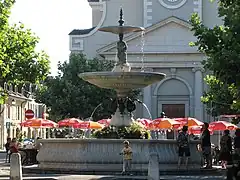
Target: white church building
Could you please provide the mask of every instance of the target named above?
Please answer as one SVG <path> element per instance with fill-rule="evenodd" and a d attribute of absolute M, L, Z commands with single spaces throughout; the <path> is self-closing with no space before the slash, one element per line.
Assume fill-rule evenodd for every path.
<path fill-rule="evenodd" d="M 189 43 L 196 40 L 191 31 L 191 26 L 188 22 L 192 13 L 198 13 L 205 26 L 211 27 L 217 24 L 221 24 L 221 20 L 217 16 L 217 3 L 212 3 L 208 0 L 87 0 L 92 9 L 92 28 L 83 30 L 75 29 L 69 34 L 70 40 L 70 52 L 84 52 L 89 58 L 96 57 L 112 60 L 115 60 L 116 52 L 116 42 L 118 39 L 117 35 L 96 31 L 101 27 L 105 26 L 118 25 L 119 15 L 119 11 L 121 7 L 123 8 L 125 25 L 141 26 L 146 28 L 145 34 L 139 33 L 133 33 L 125 36 L 125 40 L 128 45 L 128 61 L 131 65 L 133 70 L 140 71 L 143 67 L 146 71 L 161 72 L 166 74 L 166 78 L 158 83 L 145 88 L 142 93 L 141 98 L 148 107 L 151 113 L 153 118 L 159 117 L 163 110 L 168 117 L 195 117 L 202 121 L 209 121 L 210 117 L 206 114 L 204 106 L 201 102 L 201 97 L 204 91 L 207 87 L 204 83 L 204 77 L 206 73 L 202 67 L 201 62 L 206 57 L 202 54 L 198 52 L 196 47 L 190 47 Z M 147 112 L 142 106 L 138 105 L 137 117 L 149 117 Z"/>

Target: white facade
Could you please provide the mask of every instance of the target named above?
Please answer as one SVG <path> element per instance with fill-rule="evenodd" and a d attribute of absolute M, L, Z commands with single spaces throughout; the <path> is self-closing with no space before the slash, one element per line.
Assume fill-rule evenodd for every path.
<path fill-rule="evenodd" d="M 40 137 L 46 137 L 46 133 L 45 129 L 41 131 L 39 131 L 39 134 L 35 134 L 36 132 L 34 128 L 21 127 L 20 124 L 22 122 L 26 119 L 25 116 L 25 111 L 29 109 L 33 110 L 35 118 L 42 118 L 42 116 L 45 111 L 45 105 L 43 104 L 37 103 L 34 98 L 30 93 L 32 93 L 32 91 L 30 87 L 27 89 L 30 91 L 26 91 L 22 88 L 19 88 L 16 86 L 7 85 L 5 82 L 3 87 L 9 94 L 8 98 L 4 104 L 0 106 L 0 149 L 4 149 L 4 144 L 5 144 L 8 137 L 13 138 L 18 138 L 19 135 L 22 134 L 24 138 L 31 138 L 35 136 L 36 135 Z"/>
<path fill-rule="evenodd" d="M 124 13 L 125 25 L 142 26 L 146 28 L 145 34 L 139 33 L 128 34 L 125 39 L 128 45 L 128 60 L 134 70 L 140 71 L 143 67 L 147 71 L 160 72 L 165 73 L 166 77 L 163 81 L 145 88 L 141 97 L 144 103 L 148 106 L 153 118 L 159 117 L 161 112 L 164 111 L 168 117 L 184 117 L 191 116 L 203 121 L 209 121 L 209 117 L 207 116 L 200 98 L 206 88 L 204 81 L 205 72 L 200 62 L 206 57 L 202 54 L 198 52 L 196 47 L 190 47 L 189 43 L 196 40 L 191 31 L 191 27 L 188 21 L 192 13 L 198 13 L 205 25 L 210 27 L 221 23 L 221 20 L 217 18 L 217 3 L 211 3 L 206 0 L 124 0 L 110 0 L 106 1 L 100 0 L 88 0 L 93 12 L 93 28 L 86 30 L 74 30 L 69 34 L 70 40 L 70 50 L 73 52 L 82 52 L 86 53 L 88 57 L 96 57 L 114 60 L 116 55 L 116 43 L 118 36 L 97 31 L 99 27 L 105 26 L 116 25 L 119 18 L 119 10 L 122 6 Z M 136 116 L 149 118 L 148 113 L 140 104 Z"/>

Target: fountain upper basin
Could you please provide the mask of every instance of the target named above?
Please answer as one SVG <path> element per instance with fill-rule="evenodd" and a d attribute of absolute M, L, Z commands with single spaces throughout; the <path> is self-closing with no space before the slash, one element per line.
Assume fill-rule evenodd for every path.
<path fill-rule="evenodd" d="M 144 88 L 145 87 L 158 82 L 165 78 L 165 74 L 161 73 L 153 72 L 85 72 L 87 73 L 83 73 L 79 74 L 79 77 L 88 82 L 102 88 L 109 89 L 114 89 L 118 92 L 128 92 L 134 89 Z"/>
<path fill-rule="evenodd" d="M 106 26 L 108 27 L 103 27 L 98 29 L 98 31 L 106 32 L 110 32 L 116 34 L 126 34 L 134 32 L 141 32 L 146 30 L 142 27 L 132 26 Z"/>

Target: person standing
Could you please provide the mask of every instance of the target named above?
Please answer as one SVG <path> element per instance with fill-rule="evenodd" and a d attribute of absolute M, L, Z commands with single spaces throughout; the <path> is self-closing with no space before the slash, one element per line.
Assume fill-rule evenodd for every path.
<path fill-rule="evenodd" d="M 124 142 L 123 141 L 124 147 L 121 152 L 120 155 L 123 155 L 123 169 L 122 173 L 123 175 L 126 174 L 131 175 L 130 173 L 131 169 L 132 153 L 132 149 L 131 149 L 129 141 L 125 141 Z"/>
<path fill-rule="evenodd" d="M 212 168 L 212 162 L 211 147 L 210 132 L 208 128 L 209 128 L 209 124 L 206 122 L 204 122 L 203 129 L 201 136 L 201 147 L 203 156 L 205 159 L 207 164 L 205 168 L 210 169 Z"/>
<path fill-rule="evenodd" d="M 8 163 L 6 162 L 10 163 L 10 147 L 11 139 L 9 136 L 7 139 L 6 145 L 5 143 L 6 157 L 5 162 Z"/>
<path fill-rule="evenodd" d="M 187 126 L 183 126 L 182 130 L 183 131 L 179 132 L 177 140 L 178 148 L 178 157 L 179 155 L 178 163 L 178 169 L 180 169 L 181 163 L 183 159 L 183 157 L 184 155 L 186 159 L 185 162 L 186 168 L 188 168 L 188 162 L 190 155 L 189 138 L 189 136 L 187 132 L 188 131 L 188 127 Z"/>
<path fill-rule="evenodd" d="M 220 145 L 220 152 L 219 159 L 221 160 L 222 168 L 226 169 L 227 162 L 231 160 L 232 148 L 232 140 L 229 134 L 230 134 L 230 131 L 228 130 L 224 130 L 224 133 L 222 137 L 221 136 Z"/>

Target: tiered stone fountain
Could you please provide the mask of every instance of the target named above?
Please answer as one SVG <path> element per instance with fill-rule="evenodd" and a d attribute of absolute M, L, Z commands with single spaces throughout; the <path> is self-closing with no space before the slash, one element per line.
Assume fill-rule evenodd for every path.
<path fill-rule="evenodd" d="M 128 96 L 132 90 L 137 89 L 143 88 L 157 82 L 161 81 L 165 76 L 165 74 L 156 72 L 141 72 L 131 71 L 131 67 L 127 60 L 127 45 L 125 41 L 123 41 L 124 34 L 135 32 L 140 32 L 146 30 L 141 27 L 127 26 L 123 26 L 124 23 L 122 10 L 121 8 L 120 15 L 119 26 L 112 26 L 100 28 L 99 31 L 108 32 L 114 33 L 119 35 L 119 40 L 117 43 L 117 61 L 114 68 L 113 68 L 112 72 L 91 72 L 83 73 L 79 75 L 82 79 L 101 88 L 114 89 L 117 93 L 118 100 L 114 101 L 112 107 L 114 108 L 115 113 L 112 118 L 111 125 L 118 126 L 130 126 L 132 119 L 132 113 L 131 113 L 134 109 L 128 107 L 134 103 L 134 100 L 131 100 Z"/>
<path fill-rule="evenodd" d="M 122 157 L 118 155 L 123 146 L 122 140 L 116 139 L 48 139 L 46 140 L 41 140 L 43 145 L 37 157 L 37 158 L 40 163 L 39 167 L 43 169 L 71 170 L 84 171 L 121 171 L 122 167 Z M 118 60 L 113 69 L 112 72 L 89 72 L 80 74 L 79 76 L 90 83 L 102 88 L 115 89 L 118 96 L 117 100 L 113 104 L 113 108 L 115 108 L 116 112 L 113 116 L 111 123 L 115 126 L 129 126 L 132 121 L 131 111 L 128 106 L 135 102 L 127 97 L 133 89 L 143 88 L 157 82 L 161 81 L 165 76 L 165 74 L 154 72 L 141 72 L 131 71 L 131 67 L 127 61 L 127 44 L 123 41 L 124 34 L 144 31 L 144 28 L 131 26 L 123 26 L 124 22 L 122 8 L 120 14 L 119 26 L 112 26 L 100 28 L 99 31 L 110 32 L 119 35 L 119 40 L 117 43 L 117 56 Z M 177 167 L 177 148 L 175 140 L 169 140 L 130 140 L 131 146 L 133 150 L 133 170 L 143 171 L 147 169 L 150 153 L 157 153 L 159 156 L 160 170 L 173 169 Z M 200 164 L 200 157 L 196 148 L 196 142 L 191 142 L 191 150 L 192 156 L 189 168 L 199 168 Z"/>

